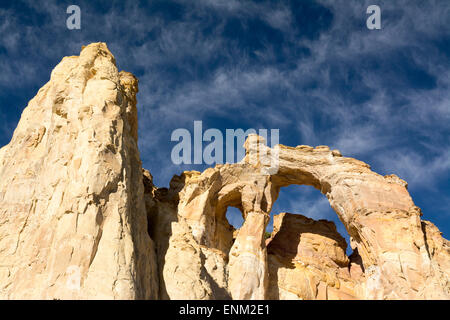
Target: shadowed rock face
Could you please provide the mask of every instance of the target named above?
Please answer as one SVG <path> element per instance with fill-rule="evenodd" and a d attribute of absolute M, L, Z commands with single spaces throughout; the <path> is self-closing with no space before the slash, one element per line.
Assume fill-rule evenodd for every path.
<path fill-rule="evenodd" d="M 104 43 L 86 46 L 78 57 L 67 57 L 54 69 L 50 80 L 28 104 L 9 144 L 0 149 L 0 298 L 65 299 L 403 299 L 449 299 L 450 256 L 448 243 L 433 224 L 421 220 L 421 210 L 413 204 L 405 182 L 394 175 L 383 177 L 371 171 L 368 165 L 323 146 L 313 148 L 308 146 L 268 148 L 261 137 L 250 135 L 245 144 L 246 157 L 238 164 L 217 165 L 202 172 L 185 172 L 173 178 L 168 189 L 154 187 L 150 172 L 142 169 L 137 146 L 136 78 L 129 73 L 117 71 L 114 59 Z M 312 185 L 326 196 L 350 235 L 354 253 L 348 258 L 345 253 L 346 244 L 333 223 L 285 213 L 276 216 L 274 232 L 268 241 L 264 236 L 273 204 L 281 188 L 292 184 Z M 245 220 L 240 230 L 234 230 L 225 217 L 228 206 L 239 208 Z M 262 154 L 279 160 L 275 169 L 263 160 Z"/>

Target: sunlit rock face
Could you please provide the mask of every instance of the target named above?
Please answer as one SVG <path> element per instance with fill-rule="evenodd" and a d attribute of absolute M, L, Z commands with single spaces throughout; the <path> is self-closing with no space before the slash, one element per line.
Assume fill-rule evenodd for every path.
<path fill-rule="evenodd" d="M 53 70 L 50 80 L 29 103 L 24 111 L 10 143 L 0 150 L 0 299 L 142 299 L 157 298 L 156 263 L 153 244 L 148 235 L 141 164 L 137 147 L 137 114 L 136 107 L 137 79 L 129 73 L 117 71 L 114 58 L 104 43 L 96 43 L 85 47 L 79 56 L 67 57 Z"/>
<path fill-rule="evenodd" d="M 421 211 L 412 201 L 405 182 L 394 175 L 384 177 L 372 172 L 367 164 L 343 155 L 325 146 L 267 147 L 262 137 L 250 135 L 245 143 L 246 156 L 240 163 L 218 165 L 203 172 L 189 171 L 173 178 L 169 189 L 156 187 L 150 172 L 142 169 L 137 145 L 136 78 L 129 73 L 117 71 L 114 58 L 104 43 L 86 46 L 78 57 L 66 57 L 53 71 L 50 80 L 28 104 L 9 144 L 0 149 L 0 299 L 356 299 L 449 299 L 450 245 L 432 223 L 421 220 Z M 323 193 L 349 233 L 351 242 L 347 244 L 331 222 L 306 218 L 299 213 L 283 213 L 275 216 L 273 233 L 269 239 L 264 238 L 271 210 L 281 188 L 292 184 L 313 186 Z M 236 231 L 226 220 L 227 207 L 238 207 L 244 219 L 243 226 Z M 275 168 L 262 159 L 264 155 L 277 160 Z M 348 245 L 354 250 L 350 257 L 345 254 Z"/>

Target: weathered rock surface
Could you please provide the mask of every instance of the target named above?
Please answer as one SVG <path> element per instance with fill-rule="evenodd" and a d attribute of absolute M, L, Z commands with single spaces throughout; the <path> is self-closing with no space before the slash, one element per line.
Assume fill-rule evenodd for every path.
<path fill-rule="evenodd" d="M 136 77 L 117 70 L 114 59 L 104 43 L 96 43 L 84 48 L 79 57 L 67 57 L 54 69 L 50 80 L 28 104 L 9 144 L 0 149 L 0 299 L 314 299 L 450 299 L 450 245 L 432 223 L 421 220 L 421 211 L 411 199 L 405 182 L 394 175 L 383 177 L 371 171 L 368 165 L 323 146 L 267 147 L 262 137 L 250 135 L 245 144 L 246 156 L 240 163 L 221 165 L 199 172 L 185 172 L 173 178 L 169 189 L 156 187 L 149 171 L 142 169 L 137 146 Z M 275 217 L 274 232 L 268 241 L 264 237 L 271 210 L 281 188 L 293 184 L 314 186 L 326 196 L 350 235 L 353 255 L 346 256 L 347 244 L 332 222 L 314 220 L 295 214 L 282 213 Z M 239 208 L 244 218 L 244 225 L 236 231 L 226 220 L 226 211 L 229 206 Z"/>
<path fill-rule="evenodd" d="M 105 44 L 97 43 L 85 47 L 79 56 L 67 57 L 53 70 L 50 80 L 29 103 L 23 114 L 10 143 L 0 150 L 0 299 L 142 299 L 157 298 L 157 278 L 153 244 L 148 235 L 140 159 L 137 147 L 137 114 L 136 107 L 137 79 L 129 73 L 117 71 L 114 59 Z"/>

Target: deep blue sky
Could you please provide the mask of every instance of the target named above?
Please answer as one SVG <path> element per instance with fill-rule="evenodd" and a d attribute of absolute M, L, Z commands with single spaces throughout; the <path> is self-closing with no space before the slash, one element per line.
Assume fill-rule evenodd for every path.
<path fill-rule="evenodd" d="M 173 175 L 187 169 L 203 170 L 206 166 L 176 166 L 170 162 L 170 151 L 175 144 L 170 141 L 171 132 L 177 128 L 193 129 L 193 120 L 202 120 L 205 129 L 280 128 L 280 143 L 287 145 L 326 145 L 341 150 L 343 155 L 357 158 L 370 164 L 374 171 L 384 175 L 394 173 L 408 181 L 410 192 L 416 204 L 423 209 L 424 219 L 433 221 L 448 239 L 450 232 L 450 1 L 363 1 L 359 0 L 281 1 L 194 0 L 188 1 L 2 1 L 0 5 L 0 146 L 7 144 L 26 104 L 48 80 L 52 69 L 65 56 L 78 54 L 82 45 L 99 41 L 106 42 L 116 58 L 119 68 L 133 73 L 140 78 L 139 109 L 139 145 L 144 166 L 152 172 L 157 185 L 166 186 Z M 287 211 L 337 221 L 324 196 L 309 187 L 292 186 L 283 190 L 273 212 Z M 382 30 L 372 32 L 366 28 L 366 8 L 372 4 L 380 5 L 382 12 Z M 67 30 L 66 25 L 66 7 L 72 4 L 79 5 L 82 13 L 81 30 Z"/>

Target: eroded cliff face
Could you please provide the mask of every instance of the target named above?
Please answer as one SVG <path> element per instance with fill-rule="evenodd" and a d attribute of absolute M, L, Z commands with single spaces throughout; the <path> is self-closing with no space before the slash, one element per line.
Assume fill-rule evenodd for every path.
<path fill-rule="evenodd" d="M 157 297 L 156 267 L 153 244 L 147 233 L 146 215 L 140 158 L 137 146 L 137 116 L 136 107 L 137 79 L 129 73 L 117 71 L 114 58 L 104 43 L 86 46 L 78 57 L 65 57 L 53 71 L 50 80 L 29 103 L 24 111 L 10 143 L 0 150 L 0 299 L 148 299 Z"/>
<path fill-rule="evenodd" d="M 203 172 L 185 172 L 173 178 L 168 189 L 155 187 L 150 171 L 142 169 L 137 146 L 136 78 L 129 73 L 117 71 L 114 59 L 105 44 L 97 43 L 84 48 L 79 57 L 67 57 L 54 69 L 50 80 L 28 104 L 9 144 L 0 149 L 0 299 L 362 299 L 450 299 L 450 246 L 433 223 L 421 220 L 421 211 L 412 201 L 405 182 L 394 175 L 383 177 L 371 171 L 368 165 L 322 145 L 315 148 L 307 146 L 267 148 L 262 137 L 250 135 L 245 144 L 246 155 L 241 163 L 218 165 Z M 352 256 L 346 256 L 347 244 L 332 222 L 312 220 L 297 213 L 283 213 L 275 216 L 273 232 L 269 240 L 264 237 L 271 210 L 281 188 L 292 184 L 313 186 L 322 192 L 345 226 L 351 238 Z M 239 208 L 244 218 L 244 225 L 236 231 L 225 218 L 229 206 Z M 263 155 L 278 159 L 276 171 L 272 166 Z"/>

